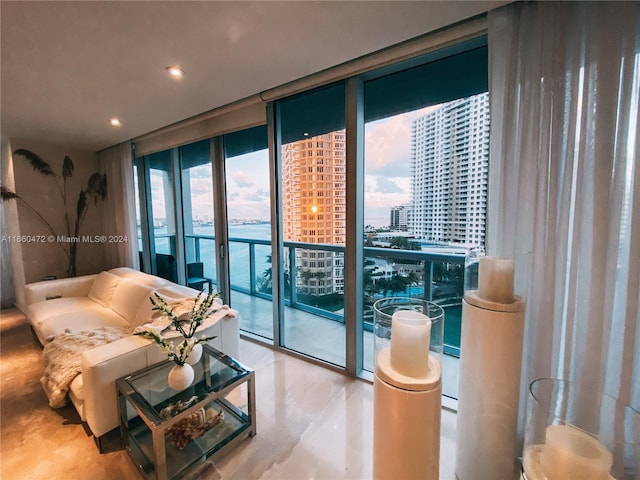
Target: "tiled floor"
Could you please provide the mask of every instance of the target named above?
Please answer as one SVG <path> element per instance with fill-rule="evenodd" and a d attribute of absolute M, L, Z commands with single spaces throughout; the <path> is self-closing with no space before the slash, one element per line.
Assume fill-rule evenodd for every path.
<path fill-rule="evenodd" d="M 223 478 L 278 480 L 291 479 L 372 479 L 373 419 L 373 386 L 370 382 L 350 378 L 299 359 L 247 341 L 242 341 L 240 356 L 243 362 L 255 368 L 258 410 L 258 435 L 242 444 L 232 453 L 216 463 Z M 455 414 L 442 409 L 440 465 L 440 479 L 454 479 L 455 437 Z"/>

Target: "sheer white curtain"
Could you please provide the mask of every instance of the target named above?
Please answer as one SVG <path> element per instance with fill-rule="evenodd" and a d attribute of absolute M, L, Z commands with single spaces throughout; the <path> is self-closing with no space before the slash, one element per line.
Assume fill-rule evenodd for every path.
<path fill-rule="evenodd" d="M 122 266 L 139 268 L 139 258 L 137 240 L 135 197 L 132 148 L 130 142 L 126 142 L 99 152 L 98 156 L 101 167 L 107 176 L 107 196 L 104 206 L 104 232 L 108 238 L 114 240 L 106 243 L 105 260 L 107 269 Z"/>
<path fill-rule="evenodd" d="M 531 379 L 545 376 L 580 382 L 640 409 L 640 173 L 637 157 L 640 152 L 640 2 L 518 2 L 489 13 L 490 88 L 492 121 L 487 244 L 487 253 L 512 256 L 516 259 L 516 289 L 527 298 L 522 398 Z"/>
<path fill-rule="evenodd" d="M 16 300 L 16 294 L 14 280 L 14 269 L 9 247 L 11 243 L 3 241 L 0 244 L 0 258 L 2 267 L 0 270 L 0 308 L 8 308 L 13 306 Z M 0 153 L 1 157 L 0 168 L 0 183 L 5 186 L 15 191 L 11 153 L 11 146 L 8 138 L 0 137 Z M 9 202 L 5 205 L 4 201 L 0 201 L 0 234 L 2 237 L 17 233 L 14 231 L 10 231 L 8 225 L 8 220 L 17 222 L 17 208 L 14 202 Z M 6 214 L 6 210 L 13 210 Z"/>

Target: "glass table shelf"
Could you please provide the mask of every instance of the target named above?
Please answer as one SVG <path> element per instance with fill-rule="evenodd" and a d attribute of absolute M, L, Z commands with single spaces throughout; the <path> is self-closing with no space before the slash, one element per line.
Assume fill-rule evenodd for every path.
<path fill-rule="evenodd" d="M 145 478 L 162 480 L 182 478 L 192 468 L 212 456 L 227 451 L 244 439 L 256 434 L 255 415 L 255 375 L 253 371 L 232 358 L 204 344 L 203 354 L 199 362 L 194 365 L 195 377 L 191 385 L 183 391 L 175 391 L 168 386 L 167 377 L 174 363 L 166 361 L 119 379 L 116 383 L 122 441 L 130 456 Z"/>

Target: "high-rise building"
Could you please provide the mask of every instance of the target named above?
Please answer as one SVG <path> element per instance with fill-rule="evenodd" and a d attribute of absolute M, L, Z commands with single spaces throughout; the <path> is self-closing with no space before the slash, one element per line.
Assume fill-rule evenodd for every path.
<path fill-rule="evenodd" d="M 346 216 L 345 161 L 345 131 L 341 130 L 282 145 L 282 196 L 283 230 L 285 241 L 325 244 L 344 245 L 345 241 Z M 296 267 L 297 285 L 305 292 L 312 295 L 321 295 L 344 292 L 344 257 L 342 253 L 300 248 L 296 248 Z"/>
<path fill-rule="evenodd" d="M 410 210 L 410 207 L 402 205 L 391 208 L 390 215 L 390 228 L 393 230 L 408 231 L 408 222 Z"/>
<path fill-rule="evenodd" d="M 436 243 L 447 243 L 484 246 L 485 232 L 489 144 L 489 114 L 488 93 L 478 95 L 446 103 L 436 110 L 415 120 L 412 127 L 411 179 L 412 185 L 412 213 L 409 223 L 409 230 L 418 238 Z"/>

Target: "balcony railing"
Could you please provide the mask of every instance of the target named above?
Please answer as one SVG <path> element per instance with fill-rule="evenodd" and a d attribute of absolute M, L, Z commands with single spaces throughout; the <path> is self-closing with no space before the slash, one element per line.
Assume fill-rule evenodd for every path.
<path fill-rule="evenodd" d="M 413 296 L 436 302 L 445 308 L 445 353 L 459 357 L 460 347 L 460 323 L 463 282 L 464 255 L 409 250 L 364 246 L 366 282 L 363 288 L 364 308 L 363 328 L 370 331 L 372 327 L 372 305 L 374 301 L 385 296 Z M 344 246 L 299 242 L 284 242 L 285 254 L 283 260 L 285 283 L 285 305 L 335 321 L 344 323 L 344 301 L 340 286 L 334 287 L 335 274 L 330 279 L 322 272 L 327 270 L 326 263 L 330 261 L 334 270 L 344 268 Z M 230 277 L 231 290 L 271 300 L 270 279 L 271 271 L 270 264 L 271 242 L 267 240 L 229 237 Z M 205 263 L 205 276 L 215 279 L 214 235 L 187 234 L 187 260 Z M 399 277 L 403 279 L 414 279 L 413 283 L 389 282 L 379 282 L 382 278 L 389 280 Z M 325 263 L 324 267 L 308 267 L 311 261 L 321 261 Z M 323 295 L 313 294 L 322 288 L 326 289 Z M 379 289 L 376 285 L 384 284 L 385 288 Z M 318 286 L 319 281 L 330 285 Z M 317 259 L 320 252 L 323 258 Z"/>

